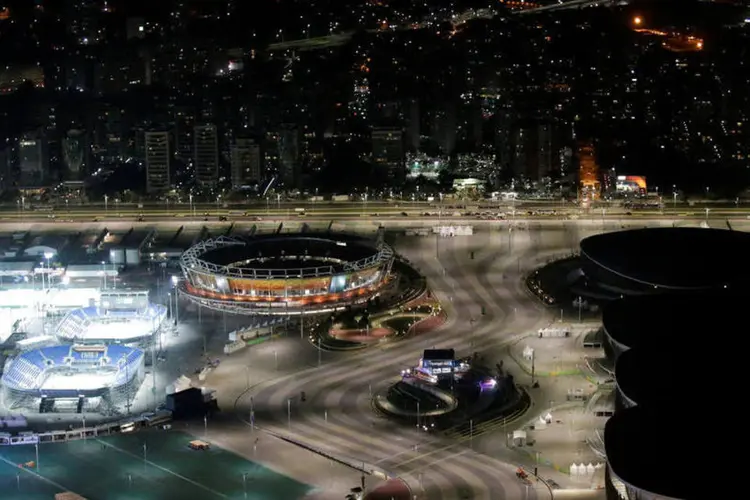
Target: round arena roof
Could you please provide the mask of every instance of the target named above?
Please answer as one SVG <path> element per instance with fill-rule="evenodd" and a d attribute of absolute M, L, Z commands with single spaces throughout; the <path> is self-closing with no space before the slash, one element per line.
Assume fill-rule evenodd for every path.
<path fill-rule="evenodd" d="M 386 245 L 352 235 L 317 233 L 286 233 L 282 234 L 261 235 L 245 238 L 234 238 L 222 237 L 201 242 L 190 248 L 183 254 L 181 262 L 184 268 L 213 274 L 246 278 L 294 278 L 317 277 L 361 270 L 377 265 L 393 258 L 393 251 Z"/>
<path fill-rule="evenodd" d="M 609 467 L 619 479 L 633 487 L 663 498 L 682 499 L 696 498 L 696 492 L 708 492 L 717 487 L 716 477 L 706 470 L 690 475 L 690 480 L 686 475 L 697 467 L 707 467 L 717 450 L 709 451 L 710 442 L 722 446 L 714 441 L 726 439 L 709 426 L 700 425 L 704 433 L 696 431 L 693 436 L 687 437 L 684 420 L 688 417 L 675 408 L 672 414 L 654 411 L 638 406 L 617 413 L 607 421 L 604 434 L 605 448 Z"/>
<path fill-rule="evenodd" d="M 676 342 L 696 342 L 710 333 L 719 325 L 725 324 L 725 319 L 736 312 L 738 307 L 743 307 L 741 301 L 733 295 L 727 293 L 716 296 L 694 295 L 681 295 L 629 296 L 607 303 L 603 308 L 602 322 L 604 330 L 609 337 L 619 344 L 628 348 L 635 348 L 655 342 L 663 343 L 672 340 Z"/>
<path fill-rule="evenodd" d="M 750 278 L 750 234 L 736 231 L 698 228 L 647 228 L 614 232 L 592 236 L 581 240 L 580 247 L 582 256 L 605 271 L 641 285 L 680 290 L 716 289 L 735 284 L 745 284 Z"/>
<path fill-rule="evenodd" d="M 699 353 L 695 352 L 695 346 L 691 346 L 686 349 L 679 349 L 680 343 L 664 344 L 627 350 L 618 357 L 615 367 L 615 378 L 618 389 L 629 399 L 637 405 L 659 405 L 670 400 L 679 404 L 679 400 L 684 396 L 696 393 L 696 387 L 705 375 L 700 371 L 696 370 L 692 376 L 688 375 L 691 371 L 691 361 L 699 357 Z"/>

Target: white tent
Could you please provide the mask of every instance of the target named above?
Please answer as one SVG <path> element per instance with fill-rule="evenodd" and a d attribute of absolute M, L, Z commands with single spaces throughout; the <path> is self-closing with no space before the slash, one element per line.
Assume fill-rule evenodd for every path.
<path fill-rule="evenodd" d="M 574 463 L 570 466 L 570 475 L 572 476 L 576 476 L 579 474 L 579 470 L 578 466 Z"/>

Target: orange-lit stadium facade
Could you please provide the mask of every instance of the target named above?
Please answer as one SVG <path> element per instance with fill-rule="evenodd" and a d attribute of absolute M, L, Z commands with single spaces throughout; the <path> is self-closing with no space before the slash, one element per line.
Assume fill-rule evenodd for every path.
<path fill-rule="evenodd" d="M 245 239 L 222 237 L 201 242 L 187 250 L 180 259 L 185 280 L 181 287 L 181 293 L 204 307 L 246 314 L 279 315 L 313 314 L 340 310 L 357 303 L 362 303 L 377 295 L 390 279 L 394 254 L 389 245 L 347 235 L 264 235 Z"/>

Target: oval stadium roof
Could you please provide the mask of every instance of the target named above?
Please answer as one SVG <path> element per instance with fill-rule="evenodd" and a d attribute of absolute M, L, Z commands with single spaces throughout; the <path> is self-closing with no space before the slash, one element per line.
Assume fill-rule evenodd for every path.
<path fill-rule="evenodd" d="M 604 434 L 605 447 L 608 464 L 616 476 L 626 483 L 644 491 L 667 498 L 680 499 L 695 498 L 696 483 L 685 476 L 691 470 L 705 463 L 705 458 L 698 449 L 701 444 L 704 450 L 706 444 L 699 442 L 710 438 L 696 436 L 692 439 L 686 439 L 685 435 L 684 424 L 670 422 L 667 415 L 638 406 L 617 413 L 607 421 Z M 708 471 L 702 471 L 698 474 L 710 480 Z M 674 419 L 680 418 L 675 414 Z"/>
<path fill-rule="evenodd" d="M 750 234 L 736 231 L 701 228 L 651 228 L 620 231 L 596 235 L 583 239 L 580 244 L 581 253 L 591 262 L 612 273 L 642 284 L 662 288 L 684 290 L 717 289 L 750 281 Z"/>
<path fill-rule="evenodd" d="M 736 321 L 730 320 L 736 310 L 743 307 L 744 302 L 736 294 L 722 293 L 715 295 L 675 295 L 627 296 L 608 303 L 603 307 L 602 323 L 606 334 L 616 342 L 629 348 L 633 348 L 653 342 L 665 342 L 672 339 L 688 343 L 698 341 L 702 333 L 728 321 L 736 326 Z"/>
<path fill-rule="evenodd" d="M 671 401 L 679 405 L 681 400 L 700 393 L 699 387 L 709 385 L 705 370 L 693 366 L 700 357 L 704 347 L 692 344 L 688 345 L 678 342 L 651 345 L 627 350 L 618 357 L 615 367 L 615 379 L 618 387 L 623 394 L 637 405 L 663 405 Z"/>

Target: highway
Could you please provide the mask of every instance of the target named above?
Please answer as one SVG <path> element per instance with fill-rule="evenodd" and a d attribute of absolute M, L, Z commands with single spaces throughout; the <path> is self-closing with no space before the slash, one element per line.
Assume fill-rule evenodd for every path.
<path fill-rule="evenodd" d="M 264 220 L 297 219 L 315 219 L 330 220 L 368 218 L 375 219 L 399 219 L 408 220 L 418 218 L 450 221 L 454 220 L 499 219 L 525 218 L 558 220 L 566 218 L 617 219 L 624 217 L 658 219 L 666 217 L 685 218 L 750 218 L 750 207 L 732 204 L 700 203 L 693 205 L 670 204 L 661 209 L 630 209 L 617 206 L 582 209 L 570 203 L 530 201 L 524 202 L 485 202 L 442 203 L 416 203 L 362 202 L 320 203 L 302 202 L 220 206 L 216 204 L 139 205 L 94 204 L 53 209 L 20 209 L 16 207 L 0 207 L 0 222 L 71 222 L 113 220 L 131 220 L 135 222 L 163 222 L 168 220 L 215 221 L 225 219 L 232 222 L 250 222 Z"/>
<path fill-rule="evenodd" d="M 245 417 L 253 410 L 256 424 L 264 430 L 288 437 L 337 457 L 346 457 L 404 479 L 418 498 L 441 499 L 469 498 L 488 499 L 550 498 L 550 493 L 540 485 L 526 493 L 526 486 L 515 477 L 518 464 L 531 465 L 507 449 L 491 456 L 472 451 L 472 438 L 450 439 L 440 435 L 427 434 L 409 426 L 396 424 L 374 413 L 371 406 L 371 394 L 382 392 L 396 380 L 401 369 L 415 365 L 424 348 L 455 348 L 460 356 L 478 352 L 495 352 L 519 335 L 550 323 L 552 315 L 522 288 L 520 277 L 524 270 L 535 267 L 546 257 L 571 252 L 581 238 L 602 230 L 602 226 L 592 227 L 574 222 L 561 222 L 551 226 L 531 223 L 526 231 L 485 231 L 469 237 L 443 238 L 403 238 L 396 246 L 398 251 L 413 262 L 427 278 L 431 289 L 449 311 L 449 322 L 436 332 L 355 353 L 326 353 L 321 367 L 302 362 L 303 368 L 294 373 L 260 382 L 248 392 L 241 391 L 236 402 L 236 411 Z M 306 391 L 307 402 L 300 401 L 300 391 Z M 606 230 L 619 229 L 619 224 L 611 224 Z M 481 431 L 490 432 L 499 426 L 493 425 Z M 308 354 L 306 359 L 315 359 L 316 354 Z"/>

